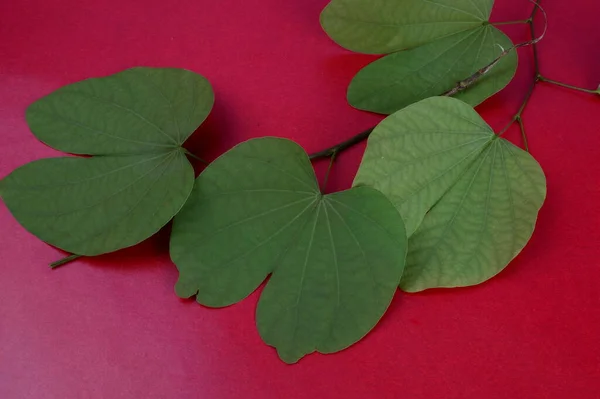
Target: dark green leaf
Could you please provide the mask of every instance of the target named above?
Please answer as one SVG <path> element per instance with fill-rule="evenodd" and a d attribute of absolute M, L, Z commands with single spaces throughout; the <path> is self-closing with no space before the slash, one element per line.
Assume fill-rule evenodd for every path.
<path fill-rule="evenodd" d="M 171 239 L 171 257 L 181 273 L 175 290 L 180 297 L 196 296 L 198 303 L 213 307 L 222 307 L 238 302 L 255 290 L 269 273 L 273 274 L 262 295 L 257 309 L 257 323 L 260 334 L 266 343 L 276 347 L 281 358 L 290 364 L 312 351 L 327 353 L 341 350 L 362 338 L 379 320 L 390 303 L 402 273 L 406 250 L 406 238 L 401 217 L 384 195 L 373 189 L 364 187 L 327 195 L 321 194 L 307 154 L 296 144 L 288 140 L 272 138 L 261 138 L 242 143 L 216 160 L 198 177 L 190 199 L 175 219 Z"/>
<path fill-rule="evenodd" d="M 486 280 L 498 273 L 520 252 L 531 236 L 539 210 L 545 198 L 546 189 L 543 171 L 533 157 L 495 134 L 471 107 L 459 100 L 443 97 L 432 97 L 405 108 L 386 118 L 370 136 L 366 152 L 355 181 L 355 186 L 365 185 L 375 187 L 388 196 L 403 216 L 409 237 L 409 250 L 406 269 L 401 282 L 401 288 L 407 291 L 419 291 L 427 288 L 463 286 L 476 284 Z"/>
<path fill-rule="evenodd" d="M 201 76 L 186 70 L 173 69 L 133 68 L 105 78 L 90 79 L 64 87 L 32 104 L 27 111 L 27 120 L 34 134 L 42 141 L 59 150 L 79 154 L 97 155 L 91 158 L 55 158 L 36 161 L 19 168 L 2 181 L 2 196 L 10 211 L 25 228 L 44 241 L 70 252 L 82 255 L 97 255 L 133 245 L 151 236 L 169 221 L 183 205 L 193 187 L 194 173 L 181 145 L 207 116 L 213 104 L 213 94 L 209 83 Z"/>

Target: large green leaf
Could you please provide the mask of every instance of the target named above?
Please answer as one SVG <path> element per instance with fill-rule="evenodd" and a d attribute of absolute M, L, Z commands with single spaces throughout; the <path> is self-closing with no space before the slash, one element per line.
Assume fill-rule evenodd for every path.
<path fill-rule="evenodd" d="M 222 307 L 240 301 L 257 288 L 269 273 L 273 273 L 261 297 L 257 311 L 257 323 L 260 334 L 266 343 L 276 347 L 281 358 L 290 364 L 312 351 L 327 353 L 341 350 L 362 338 L 379 320 L 391 301 L 403 270 L 407 243 L 402 219 L 394 207 L 384 195 L 372 188 L 364 187 L 322 196 L 307 154 L 296 144 L 286 139 L 262 138 L 248 141 L 237 146 L 216 160 L 198 177 L 190 199 L 175 219 L 171 239 L 171 257 L 181 274 L 175 288 L 180 297 L 196 296 L 198 303 L 213 307 Z"/>
<path fill-rule="evenodd" d="M 489 18 L 494 0 L 332 0 L 323 11 L 321 15 L 321 26 L 333 40 L 343 47 L 358 52 L 374 54 L 384 54 L 415 47 L 453 34 L 482 26 Z"/>
<path fill-rule="evenodd" d="M 348 100 L 351 105 L 359 109 L 387 114 L 392 113 L 405 106 L 431 96 L 441 95 L 495 60 L 503 50 L 513 46 L 511 40 L 488 22 L 494 0 L 475 1 L 471 0 L 333 0 L 324 10 L 321 17 L 322 26 L 332 39 L 344 47 L 359 52 L 379 54 L 393 53 L 376 61 L 362 69 L 353 79 L 348 90 Z M 517 66 L 517 53 L 513 51 L 503 58 L 486 74 L 456 96 L 474 107 L 506 86 L 514 76 Z"/>
<path fill-rule="evenodd" d="M 209 114 L 214 100 L 210 83 L 200 75 L 181 69 L 133 68 L 111 76 L 85 80 L 62 88 L 32 104 L 27 111 L 27 121 L 36 137 L 56 149 L 71 153 L 96 155 L 90 158 L 55 158 L 39 160 L 18 168 L 2 181 L 2 197 L 15 218 L 29 231 L 44 241 L 70 252 L 82 255 L 97 255 L 133 245 L 151 236 L 169 221 L 182 207 L 193 187 L 194 173 L 181 145 Z"/>
<path fill-rule="evenodd" d="M 497 274 L 518 254 L 528 241 L 533 231 L 538 212 L 545 198 L 546 189 L 543 171 L 533 157 L 505 140 L 498 137 L 470 106 L 459 100 L 445 97 L 432 97 L 400 110 L 380 123 L 370 136 L 365 154 L 354 183 L 355 186 L 371 186 L 380 190 L 394 203 L 402 215 L 410 238 L 406 269 L 401 282 L 401 288 L 407 291 L 419 291 L 427 288 L 463 286 L 477 284 Z"/>
<path fill-rule="evenodd" d="M 470 76 L 476 71 L 487 65 L 498 56 L 502 48 L 509 48 L 513 45 L 508 37 L 490 24 L 478 28 L 460 32 L 413 49 L 388 55 L 366 66 L 354 77 L 348 89 L 348 102 L 356 108 L 386 114 L 392 113 L 408 105 L 428 97 L 439 95 L 453 88 L 460 81 Z M 506 86 L 514 76 L 517 65 L 517 54 L 513 51 L 503 58 L 493 69 L 478 80 L 476 84 L 459 93 L 454 96 L 474 106 Z"/>

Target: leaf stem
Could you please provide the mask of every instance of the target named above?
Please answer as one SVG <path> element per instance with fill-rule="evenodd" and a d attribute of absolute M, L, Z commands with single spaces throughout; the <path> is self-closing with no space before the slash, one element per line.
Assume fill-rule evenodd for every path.
<path fill-rule="evenodd" d="M 491 25 L 496 26 L 506 25 L 515 24 L 522 24 L 529 23 L 530 19 L 525 19 L 527 20 L 517 20 L 511 21 L 497 22 L 491 23 Z"/>
<path fill-rule="evenodd" d="M 525 148 L 529 153 L 529 148 L 524 126 L 522 118 L 523 113 L 530 100 L 534 90 L 538 81 L 538 77 L 535 77 L 533 82 L 530 86 L 522 103 L 519 109 L 507 125 L 499 132 L 496 134 L 500 137 L 516 122 L 519 124 Z"/>
<path fill-rule="evenodd" d="M 592 90 L 578 87 L 560 82 L 549 79 L 546 78 L 539 74 L 538 75 L 537 77 L 539 81 L 545 82 L 562 87 L 568 88 L 574 90 L 583 92 L 591 94 L 600 94 L 597 90 Z"/>
<path fill-rule="evenodd" d="M 536 14 L 539 7 L 539 3 L 541 0 L 536 1 L 538 2 L 534 2 L 534 7 L 528 21 L 531 39 L 535 37 L 535 32 L 534 19 Z M 532 43 L 534 68 L 534 73 L 536 77 L 540 75 L 538 52 L 537 43 Z"/>
<path fill-rule="evenodd" d="M 520 129 L 524 147 L 526 152 L 530 152 L 529 149 L 528 140 L 526 134 L 524 125 L 523 121 L 521 117 L 519 117 L 517 118 L 517 122 L 519 125 Z"/>
<path fill-rule="evenodd" d="M 184 147 L 183 149 L 185 153 L 185 154 L 199 161 L 205 165 L 207 165 L 210 163 L 192 153 L 186 149 Z"/>
<path fill-rule="evenodd" d="M 308 157 L 312 160 L 315 160 L 323 158 L 330 158 L 335 156 L 339 153 L 359 143 L 368 138 L 371 133 L 375 127 L 372 127 L 356 135 L 345 141 L 340 143 L 321 151 L 312 154 Z"/>
<path fill-rule="evenodd" d="M 82 255 L 81 255 L 72 254 L 64 258 L 50 264 L 50 268 L 52 268 L 53 269 L 82 257 Z"/>
<path fill-rule="evenodd" d="M 322 190 L 322 194 L 326 194 L 327 184 L 329 179 L 330 173 L 334 163 L 337 153 L 338 152 L 334 152 L 330 157 L 330 160 L 325 176 Z"/>

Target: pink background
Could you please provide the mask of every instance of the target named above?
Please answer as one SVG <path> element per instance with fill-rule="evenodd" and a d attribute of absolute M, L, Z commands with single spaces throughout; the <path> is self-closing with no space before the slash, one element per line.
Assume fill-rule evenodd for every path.
<path fill-rule="evenodd" d="M 600 98 L 540 83 L 524 116 L 532 152 L 546 171 L 549 193 L 531 243 L 501 275 L 478 287 L 450 290 L 435 290 L 413 295 L 398 293 L 382 322 L 362 342 L 336 355 L 311 355 L 288 367 L 259 338 L 253 319 L 258 293 L 230 308 L 214 310 L 177 298 L 172 290 L 178 274 L 168 255 L 167 230 L 139 246 L 94 259 L 86 259 L 52 271 L 46 265 L 64 255 L 24 231 L 0 201 L 0 398 L 211 398 L 339 398 L 484 399 L 511 398 L 591 399 L 600 397 L 600 211 Z M 338 47 L 320 29 L 318 17 L 327 0 L 2 0 L 0 6 L 0 178 L 27 161 L 60 154 L 35 140 L 24 121 L 25 106 L 63 85 L 93 76 L 103 76 L 137 65 L 182 67 L 201 73 L 213 83 L 217 98 L 213 113 L 188 144 L 189 148 L 210 160 L 247 138 L 269 135 L 293 138 L 310 151 L 317 151 L 373 125 L 382 117 L 352 109 L 346 104 L 345 91 L 351 76 L 375 57 L 353 54 Z M 549 32 L 539 47 L 542 73 L 551 78 L 590 88 L 600 84 L 599 27 L 600 4 L 586 0 L 544 1 L 549 17 Z M 520 105 L 531 75 L 531 49 L 521 49 L 519 74 L 507 90 L 478 108 L 494 128 L 501 128 Z M 330 189 L 347 189 L 359 164 L 362 145 L 342 155 L 333 171 Z M 492 19 L 499 21 L 528 18 L 531 6 L 526 0 L 498 0 Z M 502 27 L 516 42 L 528 38 L 526 25 Z M 516 125 L 507 136 L 520 143 Z M 322 175 L 326 161 L 318 163 L 317 170 Z"/>

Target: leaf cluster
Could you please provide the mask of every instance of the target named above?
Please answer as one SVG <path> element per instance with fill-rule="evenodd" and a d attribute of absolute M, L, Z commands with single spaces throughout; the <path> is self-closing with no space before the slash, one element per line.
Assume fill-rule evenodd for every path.
<path fill-rule="evenodd" d="M 179 297 L 193 297 L 204 306 L 223 307 L 241 301 L 271 276 L 261 295 L 256 312 L 257 327 L 264 342 L 275 347 L 283 360 L 292 364 L 310 352 L 332 353 L 346 348 L 364 337 L 385 313 L 398 287 L 409 292 L 438 287 L 453 287 L 477 284 L 497 274 L 520 252 L 530 238 L 547 191 L 543 170 L 531 155 L 495 134 L 472 108 L 507 85 L 516 71 L 517 57 L 514 51 L 454 98 L 438 96 L 487 65 L 513 43 L 488 21 L 494 1 L 452 0 L 333 0 L 321 14 L 321 24 L 331 38 L 347 49 L 386 56 L 363 68 L 349 84 L 348 101 L 357 108 L 390 115 L 373 129 L 352 189 L 330 194 L 321 192 L 307 152 L 290 140 L 271 137 L 252 139 L 236 146 L 208 165 L 196 179 L 183 143 L 208 116 L 215 98 L 208 80 L 190 70 L 135 67 L 107 77 L 91 79 L 68 85 L 33 103 L 26 112 L 27 122 L 37 138 L 57 150 L 86 157 L 69 156 L 35 161 L 18 168 L 0 182 L 0 193 L 8 208 L 22 226 L 43 241 L 77 255 L 93 256 L 132 246 L 148 238 L 174 218 L 169 254 L 180 273 L 175 289 Z"/>

